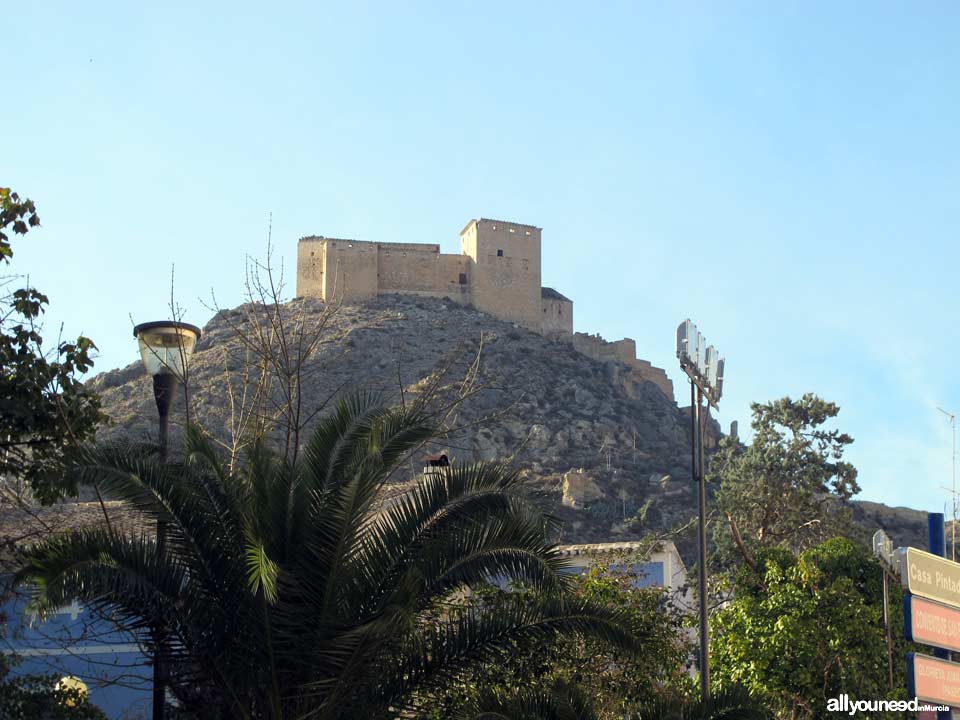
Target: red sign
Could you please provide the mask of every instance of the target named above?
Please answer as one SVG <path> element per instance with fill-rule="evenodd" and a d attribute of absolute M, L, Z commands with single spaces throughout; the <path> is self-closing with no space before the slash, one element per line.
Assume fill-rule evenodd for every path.
<path fill-rule="evenodd" d="M 905 633 L 907 638 L 915 642 L 955 651 L 960 651 L 960 610 L 944 606 L 923 598 L 907 596 L 905 600 Z"/>
<path fill-rule="evenodd" d="M 908 675 L 908 695 L 933 703 L 950 706 L 960 706 L 960 664 L 950 662 L 919 654 L 908 653 L 907 657 Z"/>

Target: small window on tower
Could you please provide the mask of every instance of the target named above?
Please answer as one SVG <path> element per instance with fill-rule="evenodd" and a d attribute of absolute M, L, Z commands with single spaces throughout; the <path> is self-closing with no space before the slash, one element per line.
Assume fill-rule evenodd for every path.
<path fill-rule="evenodd" d="M 503 251 L 502 249 L 498 249 L 497 252 L 497 256 L 499 257 L 503 257 Z"/>
<path fill-rule="evenodd" d="M 460 273 L 459 276 L 459 285 L 463 285 L 467 284 L 467 277 L 466 273 Z"/>

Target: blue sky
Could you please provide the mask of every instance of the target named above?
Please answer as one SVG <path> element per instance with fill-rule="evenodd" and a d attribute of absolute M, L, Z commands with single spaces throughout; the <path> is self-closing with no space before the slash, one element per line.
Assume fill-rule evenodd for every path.
<path fill-rule="evenodd" d="M 936 405 L 960 411 L 956 222 L 960 208 L 960 43 L 960 6 L 952 3 L 368 3 L 232 4 L 24 3 L 4 39 L 8 105 L 0 117 L 0 181 L 37 201 L 44 227 L 16 244 L 13 267 L 52 297 L 50 335 L 62 321 L 68 336 L 83 332 L 99 343 L 102 371 L 137 359 L 129 322 L 165 317 L 171 264 L 175 264 L 177 296 L 197 325 L 211 315 L 201 302 L 214 288 L 222 306 L 241 302 L 244 257 L 264 253 L 269 212 L 277 251 L 292 274 L 297 238 L 309 234 L 404 242 L 439 242 L 445 251 L 458 252 L 458 230 L 473 216 L 501 218 L 543 226 L 543 280 L 575 300 L 575 330 L 636 339 L 640 355 L 667 369 L 686 399 L 673 351 L 674 326 L 689 316 L 727 358 L 727 385 L 719 419 L 749 425 L 749 402 L 813 391 L 842 405 L 839 426 L 857 439 L 849 457 L 859 467 L 863 498 L 942 511 L 950 478 L 950 431 Z"/>

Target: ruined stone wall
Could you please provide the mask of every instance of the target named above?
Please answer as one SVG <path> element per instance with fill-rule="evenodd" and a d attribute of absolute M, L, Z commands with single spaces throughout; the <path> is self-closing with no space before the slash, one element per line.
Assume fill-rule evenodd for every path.
<path fill-rule="evenodd" d="M 615 372 L 615 381 L 622 385 L 629 394 L 635 395 L 637 390 L 632 386 L 645 382 L 654 383 L 669 399 L 674 400 L 674 391 L 672 382 L 663 369 L 654 367 L 650 362 L 636 358 L 636 342 L 628 337 L 618 341 L 608 342 L 598 335 L 590 335 L 577 332 L 572 338 L 575 349 L 598 360 L 621 363 L 627 366 L 625 371 Z"/>
<path fill-rule="evenodd" d="M 499 318 L 517 323 L 539 332 L 542 324 L 541 289 L 541 230 L 533 226 L 494 220 L 482 219 L 471 221 L 461 234 L 461 253 L 471 258 L 470 282 L 472 299 L 474 306 Z"/>

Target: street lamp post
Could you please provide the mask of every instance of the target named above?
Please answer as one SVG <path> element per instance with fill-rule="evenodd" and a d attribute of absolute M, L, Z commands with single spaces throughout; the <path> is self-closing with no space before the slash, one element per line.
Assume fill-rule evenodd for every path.
<path fill-rule="evenodd" d="M 694 483 L 698 485 L 698 539 L 699 601 L 699 633 L 700 637 L 699 656 L 701 697 L 705 703 L 710 697 L 707 594 L 706 491 L 704 446 L 705 425 L 709 417 L 709 406 L 717 407 L 723 388 L 724 361 L 713 346 L 707 346 L 704 338 L 690 320 L 686 320 L 677 327 L 676 350 L 682 370 L 690 377 L 691 393 L 691 446 L 692 476 Z M 707 399 L 706 415 L 701 418 L 701 404 Z"/>
<path fill-rule="evenodd" d="M 159 416 L 159 439 L 161 463 L 167 463 L 169 414 L 178 385 L 185 374 L 187 363 L 201 334 L 200 329 L 193 325 L 175 321 L 156 321 L 136 325 L 133 331 L 137 340 L 143 363 L 153 379 L 154 396 Z M 153 688 L 153 720 L 164 720 L 164 682 L 161 658 L 161 648 L 163 641 L 163 628 L 157 627 L 153 629 L 154 639 Z M 157 553 L 162 555 L 165 545 L 165 525 L 159 518 L 157 524 Z"/>

